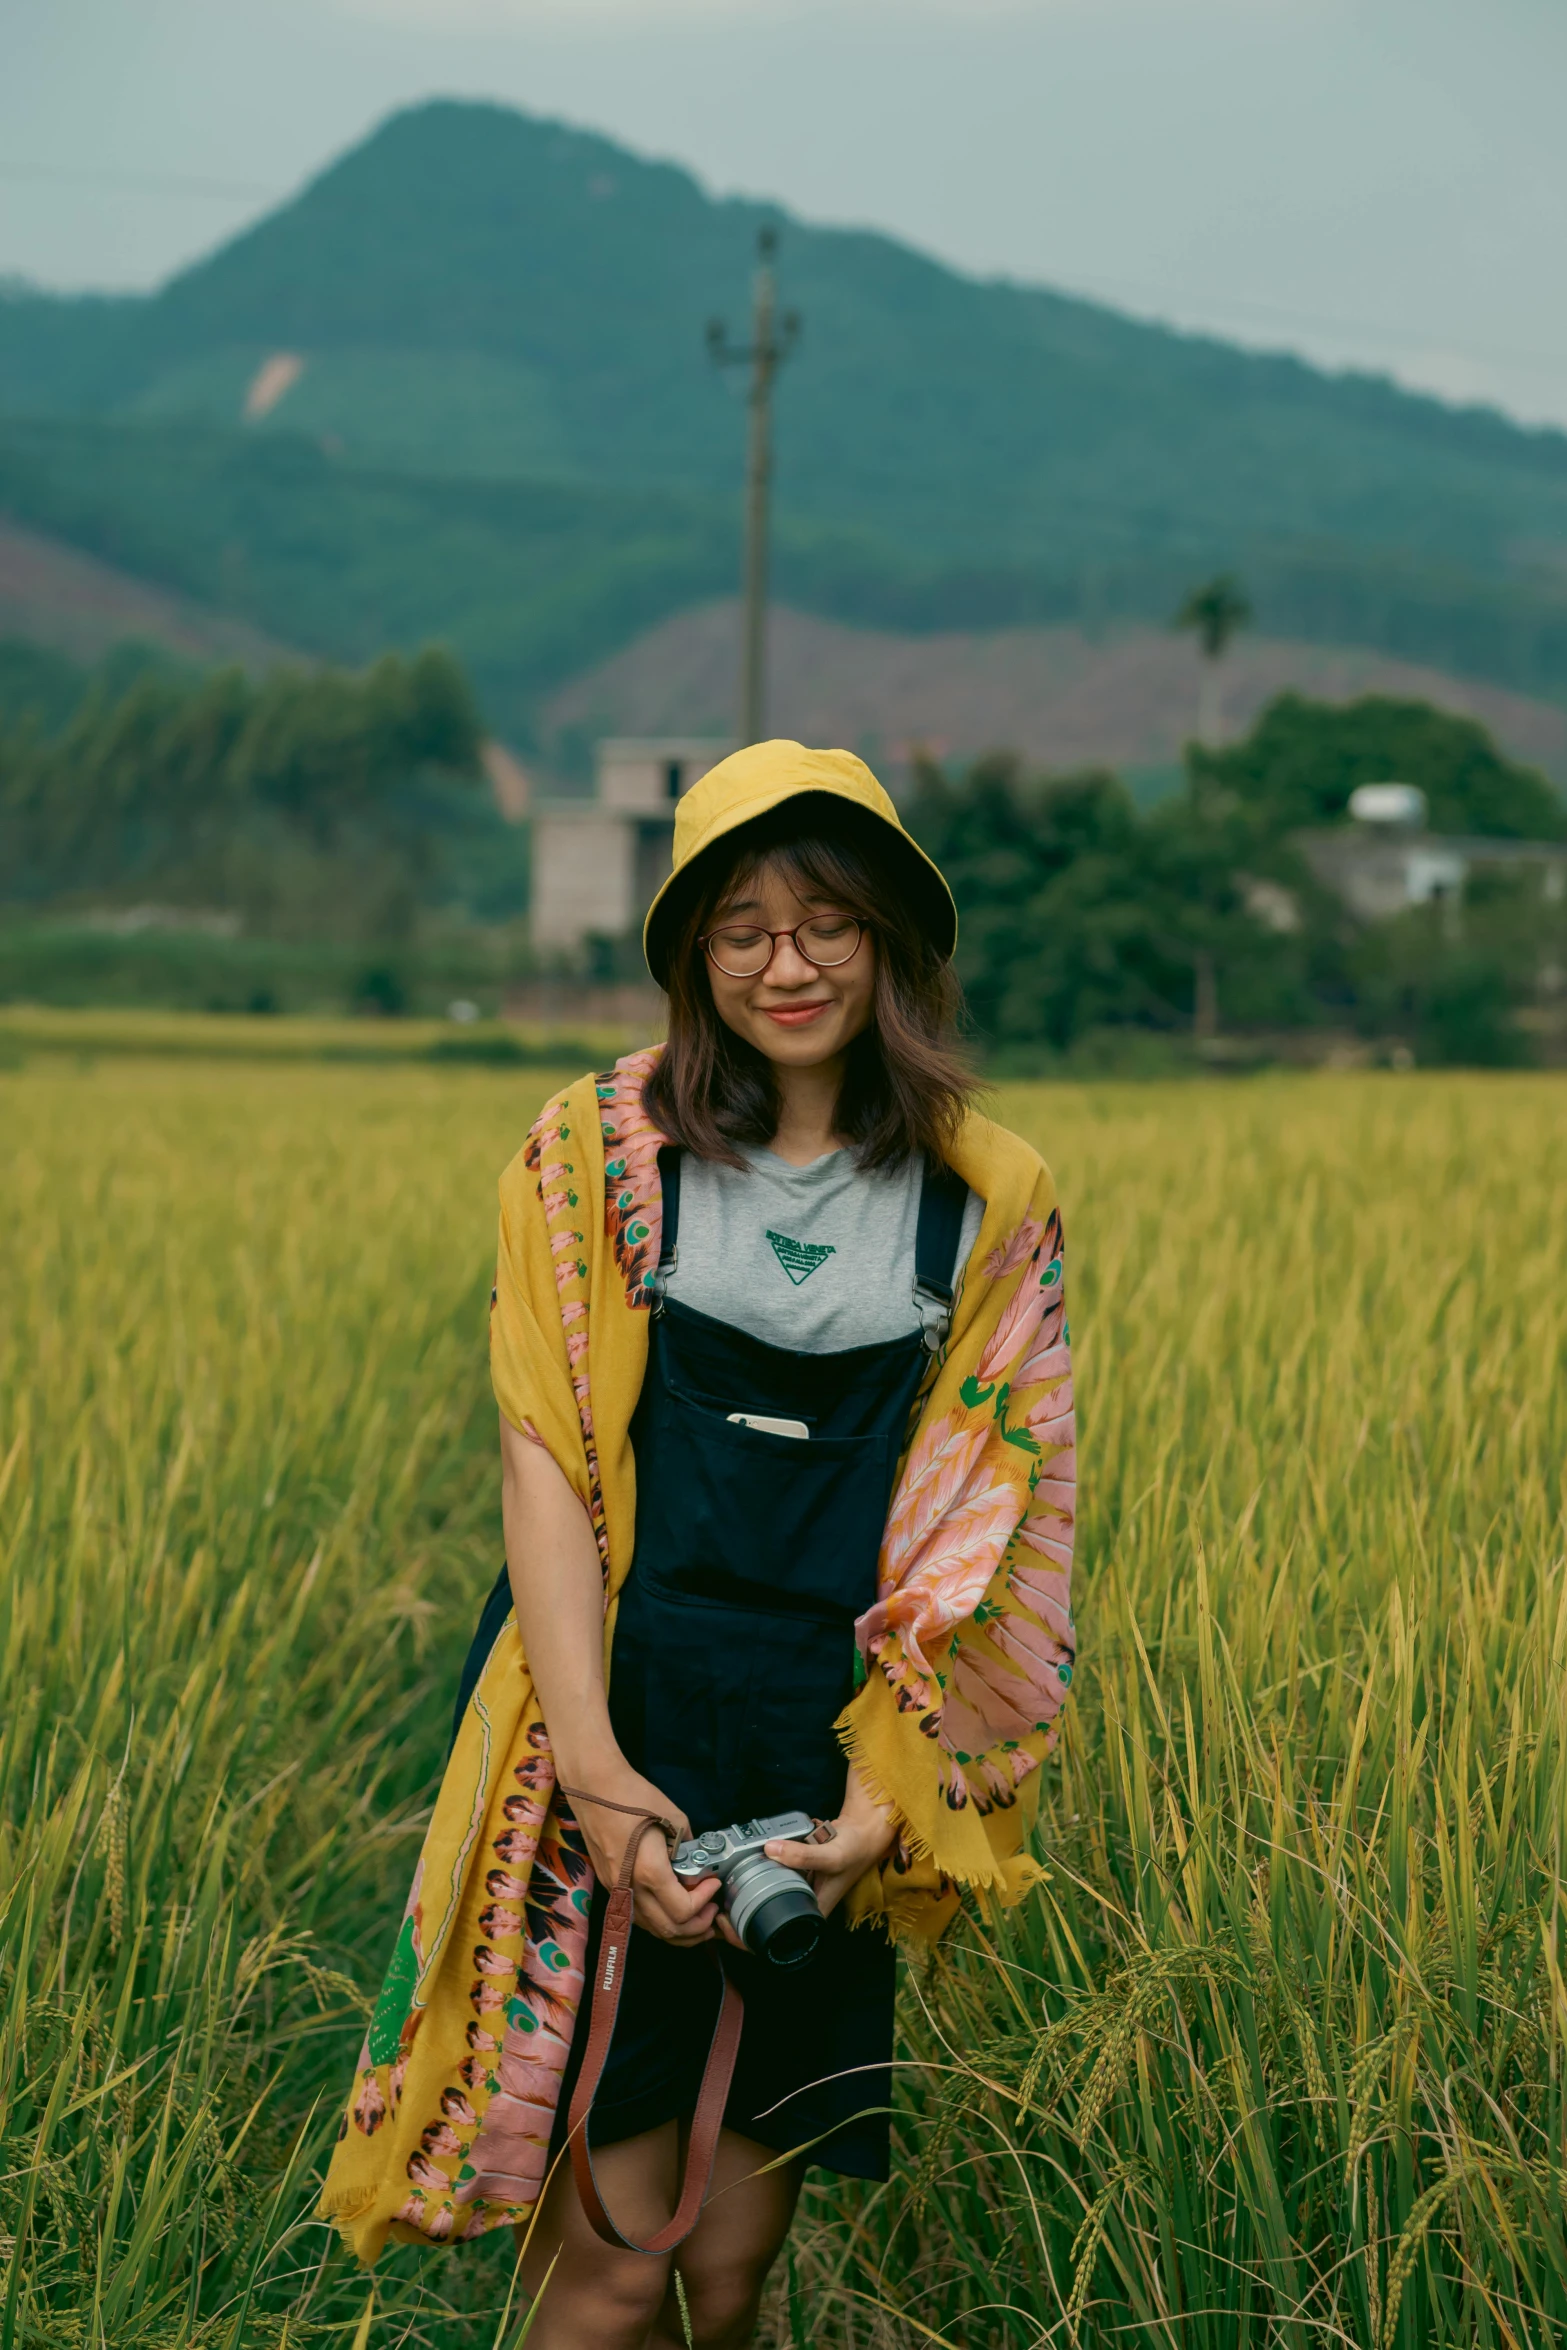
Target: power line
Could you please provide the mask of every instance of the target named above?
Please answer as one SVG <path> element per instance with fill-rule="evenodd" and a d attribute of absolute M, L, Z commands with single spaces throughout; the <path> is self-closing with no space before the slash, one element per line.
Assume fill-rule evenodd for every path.
<path fill-rule="evenodd" d="M 1288 329 L 1363 338 L 1395 348 L 1462 359 L 1478 365 L 1503 363 L 1524 366 L 1560 377 L 1567 374 L 1567 351 L 1545 352 L 1493 346 L 1482 351 L 1433 333 L 1382 322 L 1313 312 L 1254 298 L 1118 278 L 1098 278 L 1094 284 L 1075 283 L 1054 274 L 1032 282 L 1041 289 L 1100 303 L 1128 301 L 1168 308 L 1172 303 L 1275 324 Z M 180 173 L 159 173 L 0 161 L 0 180 L 106 187 L 169 194 L 192 194 L 223 201 L 279 201 L 289 192 L 275 185 Z M 1223 330 L 1187 326 L 1182 331 L 1214 333 Z"/>
<path fill-rule="evenodd" d="M 1174 303 L 1273 322 L 1296 329 L 1367 338 L 1425 353 L 1465 358 L 1479 364 L 1501 361 L 1562 373 L 1567 371 L 1567 350 L 1526 352 L 1492 346 L 1483 351 L 1455 344 L 1436 333 L 1377 322 L 1310 312 L 1245 296 L 1232 296 L 1167 285 L 1157 287 L 1143 282 L 1101 277 L 1093 286 L 1074 284 L 1055 276 L 1044 281 L 1045 289 L 1100 303 L 1124 301 L 1165 305 Z M 1188 332 L 1214 332 L 1218 330 L 1187 328 Z"/>

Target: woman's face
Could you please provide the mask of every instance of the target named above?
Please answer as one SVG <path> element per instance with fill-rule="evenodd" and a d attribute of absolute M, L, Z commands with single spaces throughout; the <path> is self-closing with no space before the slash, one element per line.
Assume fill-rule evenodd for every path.
<path fill-rule="evenodd" d="M 776 1065 L 799 1068 L 814 1067 L 841 1054 L 872 1022 L 877 950 L 870 932 L 864 932 L 850 960 L 824 968 L 805 959 L 789 935 L 776 938 L 768 965 L 754 977 L 738 978 L 723 972 L 701 946 L 715 1007 L 724 1023 Z M 802 894 L 770 863 L 735 885 L 703 928 L 706 936 L 720 928 L 791 932 L 805 922 L 842 911 L 829 897 Z"/>

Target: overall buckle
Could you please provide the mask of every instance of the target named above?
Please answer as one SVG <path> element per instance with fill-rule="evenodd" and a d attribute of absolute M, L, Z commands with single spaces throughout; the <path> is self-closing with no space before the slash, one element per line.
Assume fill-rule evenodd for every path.
<path fill-rule="evenodd" d="M 950 1330 L 953 1293 L 926 1282 L 916 1281 L 913 1292 L 914 1307 L 920 1323 L 922 1343 L 926 1351 L 932 1355 L 938 1354 L 946 1343 Z"/>

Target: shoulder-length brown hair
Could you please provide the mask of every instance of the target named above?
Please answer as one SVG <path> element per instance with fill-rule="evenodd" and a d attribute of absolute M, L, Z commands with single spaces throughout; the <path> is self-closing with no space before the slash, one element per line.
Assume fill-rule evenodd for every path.
<path fill-rule="evenodd" d="M 668 966 L 668 1043 L 643 1087 L 646 1112 L 666 1136 L 704 1159 L 740 1166 L 739 1144 L 765 1145 L 777 1131 L 778 1099 L 773 1063 L 723 1023 L 713 1002 L 704 950 L 698 943 L 726 898 L 767 865 L 802 894 L 824 898 L 859 919 L 875 942 L 876 974 L 872 1021 L 849 1048 L 834 1124 L 863 1169 L 892 1169 L 916 1157 L 939 1163 L 964 1116 L 974 1081 L 955 1049 L 963 998 L 956 977 L 929 940 L 897 881 L 897 856 L 889 856 L 886 826 L 848 810 L 827 812 L 817 802 L 806 816 L 785 806 L 715 844 L 693 867 L 690 891 Z"/>

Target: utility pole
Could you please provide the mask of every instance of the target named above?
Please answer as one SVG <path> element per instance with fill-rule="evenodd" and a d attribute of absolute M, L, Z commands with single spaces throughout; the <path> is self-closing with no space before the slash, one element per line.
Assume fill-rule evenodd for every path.
<path fill-rule="evenodd" d="M 731 346 L 723 321 L 710 320 L 707 331 L 708 353 L 716 366 L 748 365 L 750 369 L 744 572 L 744 607 L 740 709 L 742 739 L 747 745 L 764 739 L 769 500 L 771 465 L 771 402 L 774 377 L 799 337 L 800 321 L 796 311 L 777 312 L 774 260 L 778 235 L 770 225 L 758 232 L 758 262 L 754 278 L 752 338 L 748 346 Z"/>

